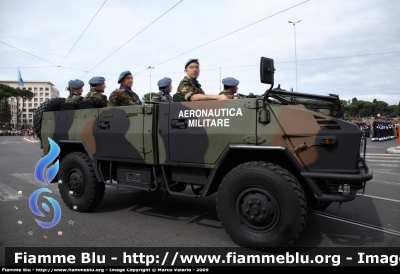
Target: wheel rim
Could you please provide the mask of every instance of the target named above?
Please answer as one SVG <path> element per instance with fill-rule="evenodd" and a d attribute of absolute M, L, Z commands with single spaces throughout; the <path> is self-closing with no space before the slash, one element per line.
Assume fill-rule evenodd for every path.
<path fill-rule="evenodd" d="M 75 197 L 79 197 L 83 194 L 84 190 L 84 178 L 82 173 L 79 169 L 73 168 L 75 169 L 71 169 L 68 174 L 68 182 L 67 187 L 68 185 L 68 191 L 73 191 L 73 194 L 69 194 L 69 195 L 73 195 Z"/>
<path fill-rule="evenodd" d="M 272 230 L 276 225 L 280 217 L 280 213 L 279 206 L 274 196 L 268 191 L 264 189 L 257 187 L 249 188 L 242 191 L 238 196 L 236 200 L 235 207 L 236 213 L 239 219 L 244 226 L 248 229 L 259 232 L 266 232 Z"/>

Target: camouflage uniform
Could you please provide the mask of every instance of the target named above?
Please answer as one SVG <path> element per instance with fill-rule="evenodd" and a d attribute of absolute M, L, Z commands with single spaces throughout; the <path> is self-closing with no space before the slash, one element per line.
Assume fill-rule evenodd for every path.
<path fill-rule="evenodd" d="M 138 95 L 132 91 L 132 93 L 126 89 L 122 87 L 120 87 L 111 93 L 109 97 L 108 106 L 109 107 L 121 106 L 138 105 L 142 104 L 142 103 Z"/>
<path fill-rule="evenodd" d="M 202 89 L 200 84 L 198 88 L 186 75 L 181 82 L 179 84 L 177 91 L 177 95 L 181 101 L 190 101 L 190 97 L 195 94 L 205 94 L 205 93 Z"/>
<path fill-rule="evenodd" d="M 169 103 L 173 102 L 173 100 L 171 96 L 171 95 L 166 93 L 161 90 L 160 89 L 159 93 L 154 94 L 152 98 L 150 99 L 153 101 L 161 102 L 165 102 Z"/>
<path fill-rule="evenodd" d="M 83 101 L 93 101 L 100 107 L 107 107 L 108 102 L 107 100 L 107 96 L 105 95 L 101 92 L 96 89 L 97 88 L 92 87 L 88 93 L 83 99 Z"/>
<path fill-rule="evenodd" d="M 219 95 L 225 95 L 230 99 L 234 99 L 234 97 L 235 95 L 231 93 L 231 92 L 227 90 L 224 90 L 220 92 Z"/>
<path fill-rule="evenodd" d="M 77 103 L 83 100 L 83 97 L 81 95 L 77 94 L 74 93 L 70 91 L 70 93 L 68 97 L 66 98 L 65 102 L 68 103 Z"/>

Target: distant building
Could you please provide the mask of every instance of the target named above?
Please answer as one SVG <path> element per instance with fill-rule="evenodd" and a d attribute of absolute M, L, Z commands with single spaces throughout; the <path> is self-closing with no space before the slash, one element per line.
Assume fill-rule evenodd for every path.
<path fill-rule="evenodd" d="M 59 97 L 60 93 L 58 89 L 54 87 L 53 83 L 46 81 L 24 81 L 24 86 L 19 86 L 19 81 L 6 81 L 8 80 L 1 81 L 0 79 L 0 84 L 4 84 L 9 86 L 13 88 L 18 88 L 31 91 L 34 93 L 34 97 L 26 100 L 23 104 L 22 99 L 19 99 L 19 108 L 22 113 L 19 122 L 19 126 L 23 125 L 28 128 L 33 127 L 33 112 L 34 108 L 36 108 L 47 99 Z M 13 128 L 16 128 L 17 124 L 17 100 L 13 97 L 9 97 L 8 101 L 10 105 L 12 118 L 11 121 Z"/>

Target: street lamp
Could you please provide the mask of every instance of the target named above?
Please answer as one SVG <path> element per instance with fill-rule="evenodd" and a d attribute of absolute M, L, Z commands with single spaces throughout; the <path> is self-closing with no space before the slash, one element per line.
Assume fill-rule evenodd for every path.
<path fill-rule="evenodd" d="M 151 70 L 156 68 L 154 67 L 148 66 L 147 70 L 148 68 L 150 71 L 150 102 L 152 99 L 151 84 Z"/>
<path fill-rule="evenodd" d="M 296 75 L 296 92 L 298 92 L 297 74 L 297 59 L 296 44 L 296 31 L 295 27 L 296 23 L 298 23 L 302 21 L 300 20 L 296 22 L 288 21 L 288 23 L 293 24 L 294 28 L 294 32 L 295 46 L 295 59 Z"/>

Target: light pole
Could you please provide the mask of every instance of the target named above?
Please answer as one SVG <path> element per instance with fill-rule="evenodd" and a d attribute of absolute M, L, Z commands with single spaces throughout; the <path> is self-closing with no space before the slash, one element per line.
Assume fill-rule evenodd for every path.
<path fill-rule="evenodd" d="M 296 23 L 298 23 L 302 20 L 300 20 L 296 22 L 288 21 L 288 23 L 293 24 L 294 28 L 294 32 L 295 46 L 295 59 L 296 75 L 296 92 L 298 92 L 297 74 L 297 59 L 296 44 L 296 31 L 295 27 Z"/>
<path fill-rule="evenodd" d="M 220 90 L 222 90 L 221 83 L 221 67 L 219 68 L 220 76 L 220 82 L 219 80 L 220 84 Z"/>
<path fill-rule="evenodd" d="M 154 67 L 148 66 L 147 70 L 148 68 L 150 71 L 150 102 L 152 99 L 151 84 L 151 70 L 156 68 Z"/>

